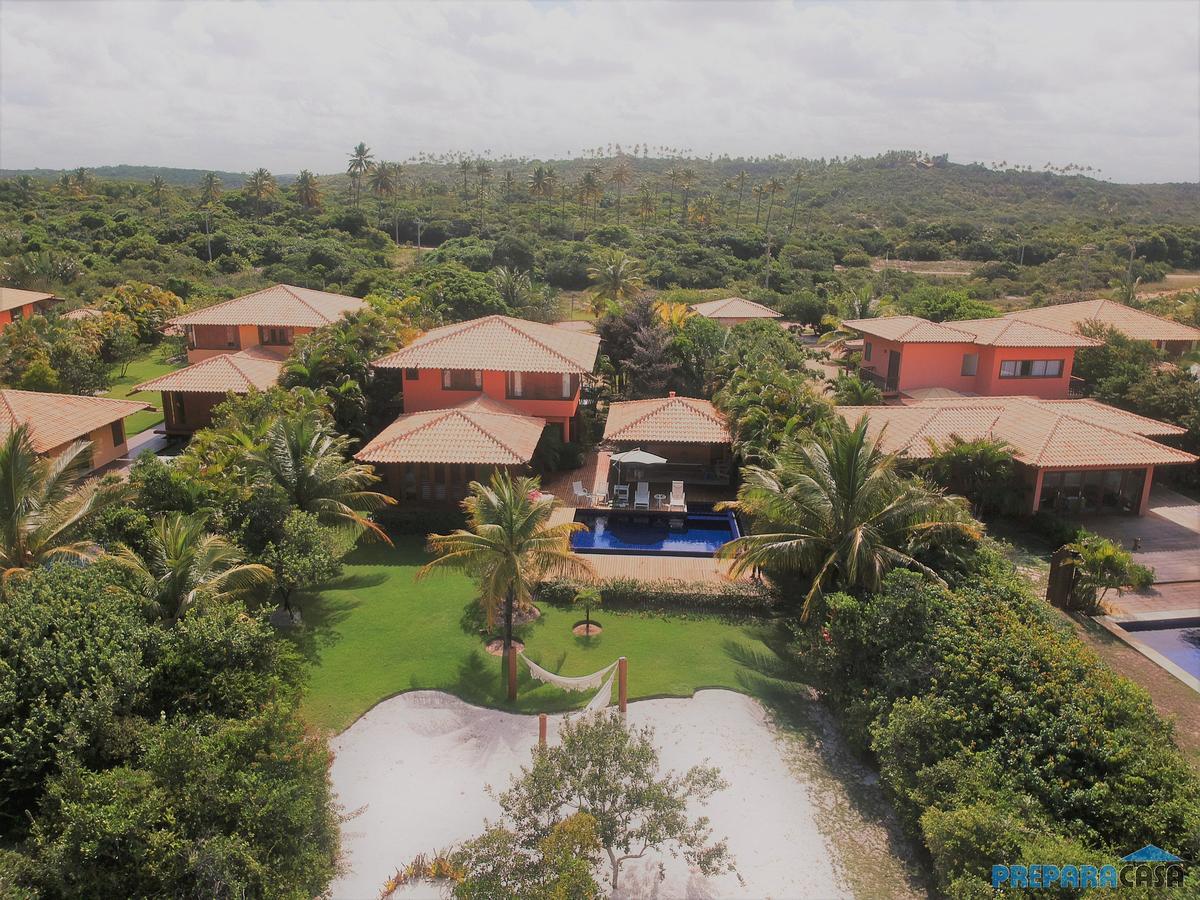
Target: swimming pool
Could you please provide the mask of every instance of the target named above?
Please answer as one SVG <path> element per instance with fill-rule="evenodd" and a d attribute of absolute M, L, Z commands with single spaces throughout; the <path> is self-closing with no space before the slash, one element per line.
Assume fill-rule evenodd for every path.
<path fill-rule="evenodd" d="M 657 554 L 679 556 L 710 557 L 724 544 L 741 535 L 733 513 L 697 512 L 678 514 L 598 510 L 577 510 L 574 520 L 587 526 L 588 530 L 571 536 L 571 548 L 580 553 L 636 554 Z"/>
<path fill-rule="evenodd" d="M 1200 679 L 1200 616 L 1174 619 L 1123 621 L 1118 623 L 1120 628 L 1129 633 L 1138 641 L 1158 653 L 1190 675 Z"/>

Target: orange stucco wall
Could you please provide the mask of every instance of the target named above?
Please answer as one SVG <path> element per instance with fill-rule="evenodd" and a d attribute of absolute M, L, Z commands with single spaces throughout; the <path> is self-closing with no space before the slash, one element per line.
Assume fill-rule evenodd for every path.
<path fill-rule="evenodd" d="M 259 345 L 259 327 L 255 325 L 237 325 L 238 347 L 224 346 L 225 326 L 194 326 L 198 347 L 188 349 L 187 353 L 189 365 L 219 355 L 233 353 Z M 293 333 L 294 339 L 315 330 L 309 327 L 296 327 Z"/>
<path fill-rule="evenodd" d="M 402 384 L 405 414 L 447 408 L 463 403 L 483 393 L 491 398 L 511 406 L 531 416 L 543 418 L 549 423 L 556 423 L 563 426 L 565 440 L 570 440 L 570 421 L 577 411 L 579 400 L 579 388 L 570 399 L 548 399 L 510 398 L 506 396 L 506 373 L 495 371 L 483 371 L 481 390 L 448 390 L 442 387 L 442 371 L 438 369 L 420 369 L 416 380 L 409 380 L 406 372 Z"/>
<path fill-rule="evenodd" d="M 54 301 L 45 301 L 38 303 L 28 303 L 8 310 L 0 311 L 0 333 L 12 322 L 20 319 L 27 319 L 38 313 L 42 313 Z"/>
<path fill-rule="evenodd" d="M 997 348 L 965 343 L 900 343 L 868 336 L 864 340 L 872 345 L 871 359 L 867 360 L 864 353 L 862 365 L 886 378 L 891 353 L 899 353 L 901 357 L 898 376 L 898 390 L 903 391 L 939 387 L 986 396 L 1025 395 L 1048 399 L 1067 399 L 1074 352 L 1073 348 Z M 1000 378 L 1001 362 L 1011 360 L 1044 360 L 1063 360 L 1063 373 L 1057 378 Z M 961 374 L 964 354 L 979 353 L 976 375 L 967 377 Z"/>
<path fill-rule="evenodd" d="M 90 441 L 92 445 L 92 468 L 97 469 L 125 455 L 127 450 L 127 441 L 123 440 L 118 443 L 114 443 L 111 425 L 105 425 L 80 438 Z M 73 441 L 48 450 L 46 456 L 55 457 L 66 449 Z M 122 436 L 124 431 L 122 427 Z"/>

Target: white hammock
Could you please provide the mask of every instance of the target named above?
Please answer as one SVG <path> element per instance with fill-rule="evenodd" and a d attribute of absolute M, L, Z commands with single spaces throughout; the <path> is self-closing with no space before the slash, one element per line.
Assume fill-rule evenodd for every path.
<path fill-rule="evenodd" d="M 596 689 L 615 669 L 619 665 L 617 661 L 602 669 L 589 675 L 572 677 L 562 676 L 544 669 L 536 664 L 522 653 L 521 657 L 525 662 L 533 678 L 544 683 L 552 684 L 566 691 L 582 692 Z"/>
<path fill-rule="evenodd" d="M 597 693 L 582 711 L 582 714 L 586 715 L 603 710 L 610 704 L 613 684 L 616 675 L 615 671 L 610 673 L 607 679 Z"/>

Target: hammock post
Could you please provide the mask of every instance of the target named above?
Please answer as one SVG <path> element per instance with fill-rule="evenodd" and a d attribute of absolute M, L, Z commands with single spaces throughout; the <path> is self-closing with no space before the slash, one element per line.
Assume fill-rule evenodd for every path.
<path fill-rule="evenodd" d="M 628 692 L 627 677 L 627 658 L 623 656 L 618 659 L 618 689 L 619 711 L 623 716 L 627 711 L 627 696 Z"/>
<path fill-rule="evenodd" d="M 517 700 L 517 653 L 514 648 L 510 648 L 508 653 L 506 662 L 507 674 L 507 699 L 511 702 Z"/>
<path fill-rule="evenodd" d="M 544 713 L 539 713 L 539 747 L 543 748 L 547 745 L 548 725 L 548 716 Z"/>

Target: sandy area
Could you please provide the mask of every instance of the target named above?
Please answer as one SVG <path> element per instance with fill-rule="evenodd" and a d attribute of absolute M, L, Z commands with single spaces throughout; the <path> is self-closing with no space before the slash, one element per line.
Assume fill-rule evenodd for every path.
<path fill-rule="evenodd" d="M 443 849 L 482 831 L 485 819 L 499 817 L 499 805 L 485 792 L 485 785 L 506 788 L 510 775 L 526 762 L 537 737 L 537 718 L 475 707 L 442 692 L 422 691 L 404 694 L 380 704 L 330 743 L 336 755 L 331 777 L 339 800 L 350 817 L 342 831 L 345 874 L 333 885 L 332 896 L 341 900 L 377 897 L 382 882 L 417 853 Z M 730 786 L 705 805 L 717 838 L 726 837 L 741 875 L 705 878 L 669 855 L 628 862 L 622 868 L 622 894 L 628 897 L 731 898 L 829 898 L 849 896 L 826 836 L 818 826 L 815 787 L 793 776 L 775 731 L 758 701 L 734 692 L 709 689 L 690 699 L 665 699 L 632 703 L 628 714 L 631 724 L 653 724 L 664 769 L 682 770 L 703 762 L 719 767 Z M 404 891 L 405 898 L 439 896 L 430 885 Z M 554 716 L 549 724 L 552 741 L 562 717 Z M 666 880 L 658 884 L 658 863 L 665 864 Z"/>

